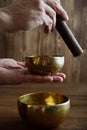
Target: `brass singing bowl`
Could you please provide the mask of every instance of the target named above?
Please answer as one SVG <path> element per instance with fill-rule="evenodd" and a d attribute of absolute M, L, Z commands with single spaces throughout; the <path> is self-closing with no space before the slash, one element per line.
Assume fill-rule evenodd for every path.
<path fill-rule="evenodd" d="M 52 56 L 46 55 L 42 55 L 40 56 L 29 56 L 25 57 L 25 65 L 29 70 L 31 72 L 35 74 L 42 74 L 40 75 L 49 74 L 53 74 L 58 72 L 63 68 L 64 64 L 64 56 L 58 55 L 50 55 Z"/>
<path fill-rule="evenodd" d="M 61 123 L 65 120 L 68 115 L 70 108 L 70 100 L 67 96 L 58 94 L 59 93 L 49 92 L 45 93 L 47 92 L 43 93 L 32 93 L 23 95 L 18 98 L 18 109 L 20 116 L 23 120 L 24 122 L 30 126 L 41 128 L 51 128 L 58 127 L 60 123 Z"/>

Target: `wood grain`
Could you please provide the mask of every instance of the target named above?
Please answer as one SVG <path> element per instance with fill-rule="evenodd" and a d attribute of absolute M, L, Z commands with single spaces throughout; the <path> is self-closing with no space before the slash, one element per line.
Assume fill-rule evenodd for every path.
<path fill-rule="evenodd" d="M 1 58 L 6 57 L 15 58 L 13 59 L 19 60 L 23 60 L 26 55 L 31 55 L 50 54 L 61 54 L 65 56 L 65 63 L 64 67 L 62 71 L 65 73 L 66 73 L 67 77 L 65 82 L 68 83 L 72 82 L 79 83 L 79 82 L 83 83 L 87 83 L 87 72 L 86 74 L 87 68 L 87 54 L 76 58 L 74 58 L 64 42 L 56 30 L 56 28 L 51 34 L 50 32 L 47 36 L 44 32 L 44 28 L 45 27 L 41 26 L 37 28 L 32 30 L 33 31 L 19 32 L 11 34 L 7 33 L 0 33 L 0 56 Z M 61 1 L 64 8 L 67 12 L 70 18 L 68 22 L 67 20 L 67 23 L 74 34 L 79 43 L 82 47 L 87 53 L 87 45 L 86 47 L 87 39 L 87 35 L 86 37 L 87 31 L 87 0 L 79 0 L 79 2 L 75 0 L 63 0 Z M 7 5 L 13 1 L 14 0 L 0 0 L 0 6 L 2 7 Z"/>
<path fill-rule="evenodd" d="M 69 115 L 65 121 L 59 126 L 60 127 L 53 130 L 86 130 L 87 128 L 87 85 L 85 84 L 57 84 L 51 83 L 53 84 L 25 84 L 17 86 L 0 86 L 0 129 L 2 130 L 8 129 L 17 130 L 21 129 L 22 130 L 32 130 L 29 127 L 25 126 L 24 122 L 21 119 L 18 112 L 17 105 L 17 100 L 19 96 L 27 93 L 34 92 L 58 92 L 58 93 L 67 95 L 70 98 L 71 102 L 71 106 Z"/>

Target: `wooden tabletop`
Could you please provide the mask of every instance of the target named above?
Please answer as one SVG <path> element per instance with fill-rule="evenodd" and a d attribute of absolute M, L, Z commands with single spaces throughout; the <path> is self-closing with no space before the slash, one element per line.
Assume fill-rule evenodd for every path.
<path fill-rule="evenodd" d="M 17 108 L 17 98 L 21 95 L 32 92 L 44 92 L 48 91 L 53 92 L 51 91 L 55 92 L 55 91 L 66 95 L 70 98 L 71 102 L 71 107 L 69 115 L 65 121 L 58 127 L 54 130 L 87 130 L 87 85 L 85 84 L 60 84 L 52 83 L 48 84 L 48 83 L 46 84 L 25 84 L 17 86 L 12 85 L 4 86 L 0 86 L 0 130 L 32 130 L 29 127 L 25 126 L 19 115 Z"/>

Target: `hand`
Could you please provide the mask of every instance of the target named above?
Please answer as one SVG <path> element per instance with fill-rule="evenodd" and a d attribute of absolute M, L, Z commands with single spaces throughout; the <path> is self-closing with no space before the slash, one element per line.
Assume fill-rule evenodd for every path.
<path fill-rule="evenodd" d="M 37 83 L 44 82 L 63 82 L 63 81 L 65 78 L 66 77 L 65 74 L 61 73 L 59 73 L 55 75 L 52 76 L 50 75 L 43 76 L 39 75 L 35 75 L 31 74 L 27 68 L 25 68 L 25 63 L 23 62 L 18 62 L 13 59 L 0 59 L 0 84 L 7 85 L 9 85 L 13 84 L 13 85 L 25 83 L 32 83 L 36 82 L 34 83 L 39 82 Z"/>
<path fill-rule="evenodd" d="M 56 13 L 57 13 L 62 16 L 62 17 L 64 20 L 68 20 L 68 16 L 66 12 L 63 8 L 60 3 L 60 0 L 14 0 L 14 2 L 8 6 L 4 8 L 1 9 L 2 13 L 1 11 L 1 17 L 3 22 L 2 26 L 6 32 L 7 31 L 12 32 L 20 30 L 29 30 L 35 28 L 40 25 L 44 24 L 45 26 L 45 31 L 47 32 L 51 31 L 55 28 L 56 22 Z"/>

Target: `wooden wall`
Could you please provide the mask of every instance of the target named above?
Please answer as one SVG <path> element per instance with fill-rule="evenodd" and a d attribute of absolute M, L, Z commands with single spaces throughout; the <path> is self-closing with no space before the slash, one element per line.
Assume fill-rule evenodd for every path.
<path fill-rule="evenodd" d="M 63 54 L 65 57 L 65 63 L 64 67 L 62 71 L 65 73 L 66 73 L 67 77 L 65 82 L 74 82 L 76 83 L 81 82 L 86 83 L 87 81 L 87 56 L 86 54 L 75 58 L 76 57 L 73 57 L 71 53 L 56 30 L 56 28 L 53 33 L 48 34 L 48 35 L 44 33 L 44 29 L 43 26 L 41 26 L 31 31 L 22 32 L 12 33 L 13 34 L 5 33 L 0 33 L 0 58 L 7 57 L 14 58 L 17 60 L 23 60 L 25 56 L 30 55 L 49 54 Z M 77 39 L 84 50 L 86 50 L 87 48 L 87 35 L 86 37 L 87 31 L 87 0 L 61 0 L 63 6 L 66 10 L 69 15 L 70 18 L 68 22 L 67 23 L 71 29 Z M 0 6 L 3 7 L 13 1 L 11 0 L 0 0 Z"/>

